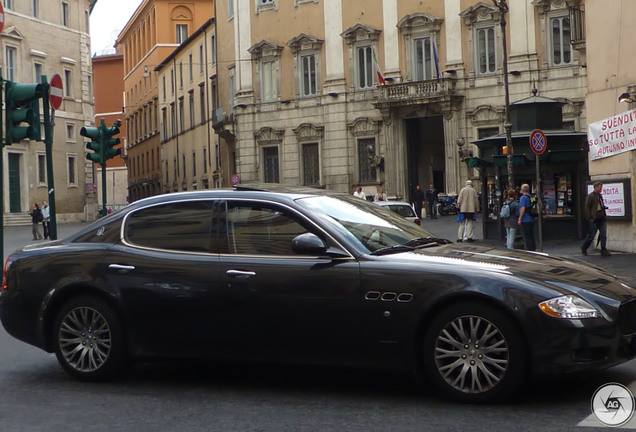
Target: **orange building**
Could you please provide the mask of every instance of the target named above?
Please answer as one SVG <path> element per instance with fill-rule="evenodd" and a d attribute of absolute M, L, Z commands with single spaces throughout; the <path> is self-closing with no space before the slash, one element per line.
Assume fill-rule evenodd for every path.
<path fill-rule="evenodd" d="M 95 115 L 95 125 L 99 126 L 101 119 L 104 119 L 106 126 L 110 127 L 118 120 L 122 121 L 120 132 L 117 136 L 122 142 L 117 147 L 121 149 L 121 155 L 107 161 L 107 181 L 106 185 L 107 193 L 106 201 L 108 205 L 117 207 L 126 204 L 128 195 L 127 184 L 127 171 L 125 161 L 126 135 L 126 125 L 123 121 L 123 95 L 124 91 L 123 70 L 123 55 L 119 53 L 107 55 L 96 56 L 92 58 L 93 72 Z M 93 175 L 94 191 L 93 193 L 98 205 L 102 204 L 101 169 L 100 164 L 94 164 Z"/>
<path fill-rule="evenodd" d="M 162 0 L 143 0 L 117 39 L 115 46 L 123 55 L 124 81 L 124 108 L 127 131 L 126 158 L 128 170 L 129 201 L 162 193 L 161 181 L 162 153 L 159 130 L 158 113 L 159 108 L 157 79 L 154 69 L 196 30 L 214 15 L 214 5 L 212 0 L 196 0 L 185 2 Z"/>

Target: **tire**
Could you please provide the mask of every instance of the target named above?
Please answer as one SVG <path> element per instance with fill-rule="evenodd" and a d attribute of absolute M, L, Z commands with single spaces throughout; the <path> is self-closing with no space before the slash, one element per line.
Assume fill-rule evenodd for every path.
<path fill-rule="evenodd" d="M 90 296 L 80 296 L 72 299 L 63 305 L 56 316 L 53 329 L 53 338 L 56 356 L 60 364 L 71 376 L 84 381 L 103 381 L 118 375 L 123 369 L 126 357 L 124 334 L 120 320 L 110 306 L 100 299 Z"/>
<path fill-rule="evenodd" d="M 424 343 L 424 365 L 427 375 L 446 396 L 462 402 L 491 402 L 503 399 L 518 390 L 525 379 L 526 365 L 525 345 L 521 333 L 515 323 L 502 312 L 494 307 L 484 304 L 471 302 L 451 306 L 436 316 L 426 332 Z"/>

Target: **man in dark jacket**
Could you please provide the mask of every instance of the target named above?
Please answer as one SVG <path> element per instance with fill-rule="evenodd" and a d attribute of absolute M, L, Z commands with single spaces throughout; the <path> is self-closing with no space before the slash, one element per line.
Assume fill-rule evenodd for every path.
<path fill-rule="evenodd" d="M 437 210 L 438 193 L 433 184 L 431 183 L 428 189 L 425 194 L 426 198 L 426 201 L 428 205 L 428 209 L 431 219 L 438 219 Z"/>
<path fill-rule="evenodd" d="M 418 184 L 415 191 L 414 192 L 412 199 L 413 204 L 416 214 L 418 218 L 422 218 L 422 209 L 425 198 L 424 191 L 422 191 L 420 185 Z"/>
<path fill-rule="evenodd" d="M 609 256 L 611 255 L 606 248 L 606 233 L 607 229 L 606 220 L 606 208 L 601 193 L 603 184 L 598 181 L 593 184 L 594 189 L 586 198 L 584 208 L 586 216 L 590 224 L 590 229 L 581 247 L 581 251 L 583 255 L 587 255 L 587 250 L 592 242 L 598 230 L 599 233 L 599 240 L 601 247 L 601 256 Z"/>

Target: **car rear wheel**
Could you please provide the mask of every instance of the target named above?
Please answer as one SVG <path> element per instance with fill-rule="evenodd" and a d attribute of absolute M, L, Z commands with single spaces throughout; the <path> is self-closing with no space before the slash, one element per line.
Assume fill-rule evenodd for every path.
<path fill-rule="evenodd" d="M 55 320 L 54 331 L 55 352 L 59 363 L 72 376 L 79 379 L 89 381 L 98 381 L 110 378 L 121 372 L 125 359 L 125 343 L 121 323 L 114 311 L 103 301 L 97 298 L 88 296 L 83 296 L 72 299 L 61 308 Z"/>
<path fill-rule="evenodd" d="M 453 306 L 437 315 L 426 332 L 424 351 L 424 361 L 427 372 L 441 391 L 454 399 L 469 402 L 488 402 L 500 399 L 519 389 L 525 375 L 525 348 L 521 334 L 514 322 L 503 313 L 493 307 L 478 303 L 466 303 Z"/>

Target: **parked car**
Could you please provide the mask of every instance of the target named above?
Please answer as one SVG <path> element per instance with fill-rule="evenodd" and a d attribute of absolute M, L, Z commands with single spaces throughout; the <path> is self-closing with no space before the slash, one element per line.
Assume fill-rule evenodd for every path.
<path fill-rule="evenodd" d="M 420 218 L 416 214 L 413 208 L 410 204 L 406 202 L 396 201 L 379 201 L 374 203 L 388 209 L 393 212 L 398 214 L 406 219 L 419 225 L 420 225 Z"/>
<path fill-rule="evenodd" d="M 119 375 L 131 361 L 158 358 L 200 358 L 284 362 L 385 368 L 427 377 L 446 394 L 462 401 L 492 401 L 520 390 L 528 377 L 609 367 L 633 358 L 636 352 L 636 291 L 618 278 L 589 264 L 525 251 L 512 251 L 483 244 L 457 244 L 440 238 L 382 207 L 345 194 L 280 186 L 242 186 L 235 190 L 211 190 L 168 194 L 140 200 L 106 216 L 66 239 L 30 245 L 9 255 L 5 263 L 0 308 L 1 323 L 11 336 L 55 354 L 63 369 L 80 380 L 104 380 Z"/>

